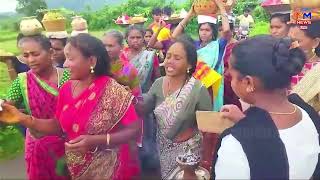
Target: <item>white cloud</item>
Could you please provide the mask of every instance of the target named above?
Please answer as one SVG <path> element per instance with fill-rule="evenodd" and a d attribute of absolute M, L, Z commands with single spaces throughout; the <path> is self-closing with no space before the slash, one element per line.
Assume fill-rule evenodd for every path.
<path fill-rule="evenodd" d="M 17 1 L 15 0 L 0 0 L 0 12 L 14 12 L 17 4 Z"/>

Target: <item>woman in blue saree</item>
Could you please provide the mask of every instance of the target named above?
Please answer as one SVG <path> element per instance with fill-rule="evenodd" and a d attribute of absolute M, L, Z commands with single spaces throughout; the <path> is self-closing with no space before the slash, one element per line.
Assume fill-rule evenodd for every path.
<path fill-rule="evenodd" d="M 222 37 L 218 38 L 218 30 L 217 19 L 212 16 L 207 16 L 199 15 L 198 18 L 199 27 L 198 25 L 199 40 L 194 43 L 197 49 L 199 63 L 195 74 L 196 78 L 202 81 L 205 86 L 209 89 L 210 94 L 214 100 L 213 105 L 214 103 L 213 111 L 219 111 L 223 104 L 223 78 L 224 66 L 222 60 L 224 54 L 224 50 L 227 43 L 226 39 Z M 188 23 L 196 14 L 192 6 L 187 16 L 182 20 L 174 31 L 171 37 L 175 38 L 182 34 L 184 29 Z M 230 30 L 228 16 L 226 12 L 225 8 L 222 3 L 216 0 L 216 4 L 217 4 L 221 13 L 222 27 L 222 31 L 226 32 Z M 202 72 L 209 67 L 212 72 L 208 71 L 206 73 Z"/>

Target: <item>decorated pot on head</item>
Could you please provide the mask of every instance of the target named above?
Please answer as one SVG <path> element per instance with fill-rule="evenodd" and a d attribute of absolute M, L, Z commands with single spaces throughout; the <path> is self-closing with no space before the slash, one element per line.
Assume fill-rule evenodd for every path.
<path fill-rule="evenodd" d="M 193 4 L 194 10 L 197 15 L 208 15 L 217 14 L 219 13 L 219 9 L 217 5 L 214 0 L 195 0 Z M 222 0 L 227 12 L 231 11 L 232 7 L 235 5 L 236 0 Z"/>
<path fill-rule="evenodd" d="M 41 34 L 43 28 L 41 24 L 36 18 L 37 17 L 33 16 L 31 17 L 26 17 L 22 18 L 21 22 L 20 23 L 20 31 L 23 35 L 28 36 L 36 35 L 37 34 Z"/>
<path fill-rule="evenodd" d="M 82 31 L 87 29 L 88 28 L 87 23 L 87 21 L 83 18 L 80 16 L 74 16 L 72 21 L 71 24 L 73 30 L 78 31 Z"/>
<path fill-rule="evenodd" d="M 44 16 L 42 22 L 43 23 L 46 30 L 46 35 L 48 38 L 63 39 L 68 37 L 68 34 L 66 30 L 66 20 L 64 16 L 57 10 L 49 10 Z"/>
<path fill-rule="evenodd" d="M 66 20 L 64 16 L 57 10 L 49 10 L 44 16 L 42 20 L 42 22 L 44 26 L 46 31 L 49 32 L 56 32 L 65 31 L 66 27 Z"/>

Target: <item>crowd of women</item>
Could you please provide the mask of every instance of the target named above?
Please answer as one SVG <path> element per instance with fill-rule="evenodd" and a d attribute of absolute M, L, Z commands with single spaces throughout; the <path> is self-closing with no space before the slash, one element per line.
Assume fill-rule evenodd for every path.
<path fill-rule="evenodd" d="M 154 20 L 147 31 L 137 25 L 130 25 L 125 34 L 115 30 L 107 31 L 100 40 L 85 32 L 69 38 L 54 38 L 41 35 L 28 36 L 18 35 L 17 45 L 22 55 L 15 59 L 6 59 L 9 73 L 14 80 L 10 88 L 6 102 L 2 106 L 4 111 L 0 112 L 0 121 L 7 123 L 18 123 L 27 128 L 26 136 L 25 155 L 28 180 L 61 179 L 167 179 L 177 167 L 176 157 L 184 153 L 186 146 L 193 148 L 193 152 L 201 155 L 201 166 L 210 171 L 212 179 L 320 179 L 319 147 L 320 117 L 320 20 L 313 21 L 305 30 L 296 25 L 288 25 L 290 14 L 272 14 L 270 21 L 270 35 L 261 35 L 239 42 L 233 39 L 233 22 L 229 21 L 225 8 L 220 1 L 216 0 L 221 16 L 221 23 L 210 16 L 198 16 L 199 28 L 199 41 L 194 41 L 184 33 L 184 29 L 196 14 L 192 8 L 184 19 L 178 24 L 166 24 L 162 21 L 163 11 L 156 7 L 152 12 Z M 234 126 L 219 134 L 200 132 L 197 127 L 196 111 L 220 111 L 222 116 L 236 122 Z M 159 38 L 159 34 L 168 32 L 166 37 Z M 166 9 L 165 14 L 170 16 L 170 10 Z M 22 64 L 18 59 L 24 59 Z"/>

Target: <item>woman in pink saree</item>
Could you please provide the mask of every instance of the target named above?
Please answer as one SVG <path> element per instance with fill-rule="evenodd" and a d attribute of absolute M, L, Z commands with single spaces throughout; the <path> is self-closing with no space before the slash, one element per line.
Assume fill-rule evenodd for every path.
<path fill-rule="evenodd" d="M 28 64 L 31 70 L 25 73 L 20 73 L 17 78 L 13 82 L 9 90 L 7 100 L 12 104 L 23 107 L 27 113 L 37 118 L 49 119 L 55 117 L 56 105 L 57 101 L 58 89 L 68 78 L 68 72 L 62 69 L 53 67 L 51 59 L 50 40 L 43 36 L 39 35 L 37 36 L 29 37 L 25 37 L 20 40 L 20 47 L 24 57 Z M 25 156 L 28 180 L 62 180 L 68 178 L 65 176 L 59 176 L 56 171 L 56 167 L 57 161 L 64 156 L 64 141 L 57 136 L 45 136 L 38 132 L 31 129 L 28 129 L 26 133 L 25 148 Z"/>
<path fill-rule="evenodd" d="M 128 179 L 139 179 L 140 172 L 137 153 L 136 139 L 139 135 L 141 124 L 138 119 L 132 101 L 134 96 L 109 76 L 110 72 L 110 61 L 104 46 L 101 41 L 88 34 L 82 34 L 71 38 L 65 49 L 65 53 L 67 58 L 65 65 L 70 71 L 70 77 L 71 81 L 67 82 L 61 89 L 59 94 L 56 115 L 56 119 L 40 119 L 20 113 L 12 106 L 4 104 L 4 110 L 11 113 L 17 122 L 46 134 L 57 134 L 61 136 L 66 140 L 65 144 L 66 152 L 66 161 L 72 179 L 98 179 L 96 180 L 107 179 L 125 180 Z"/>

